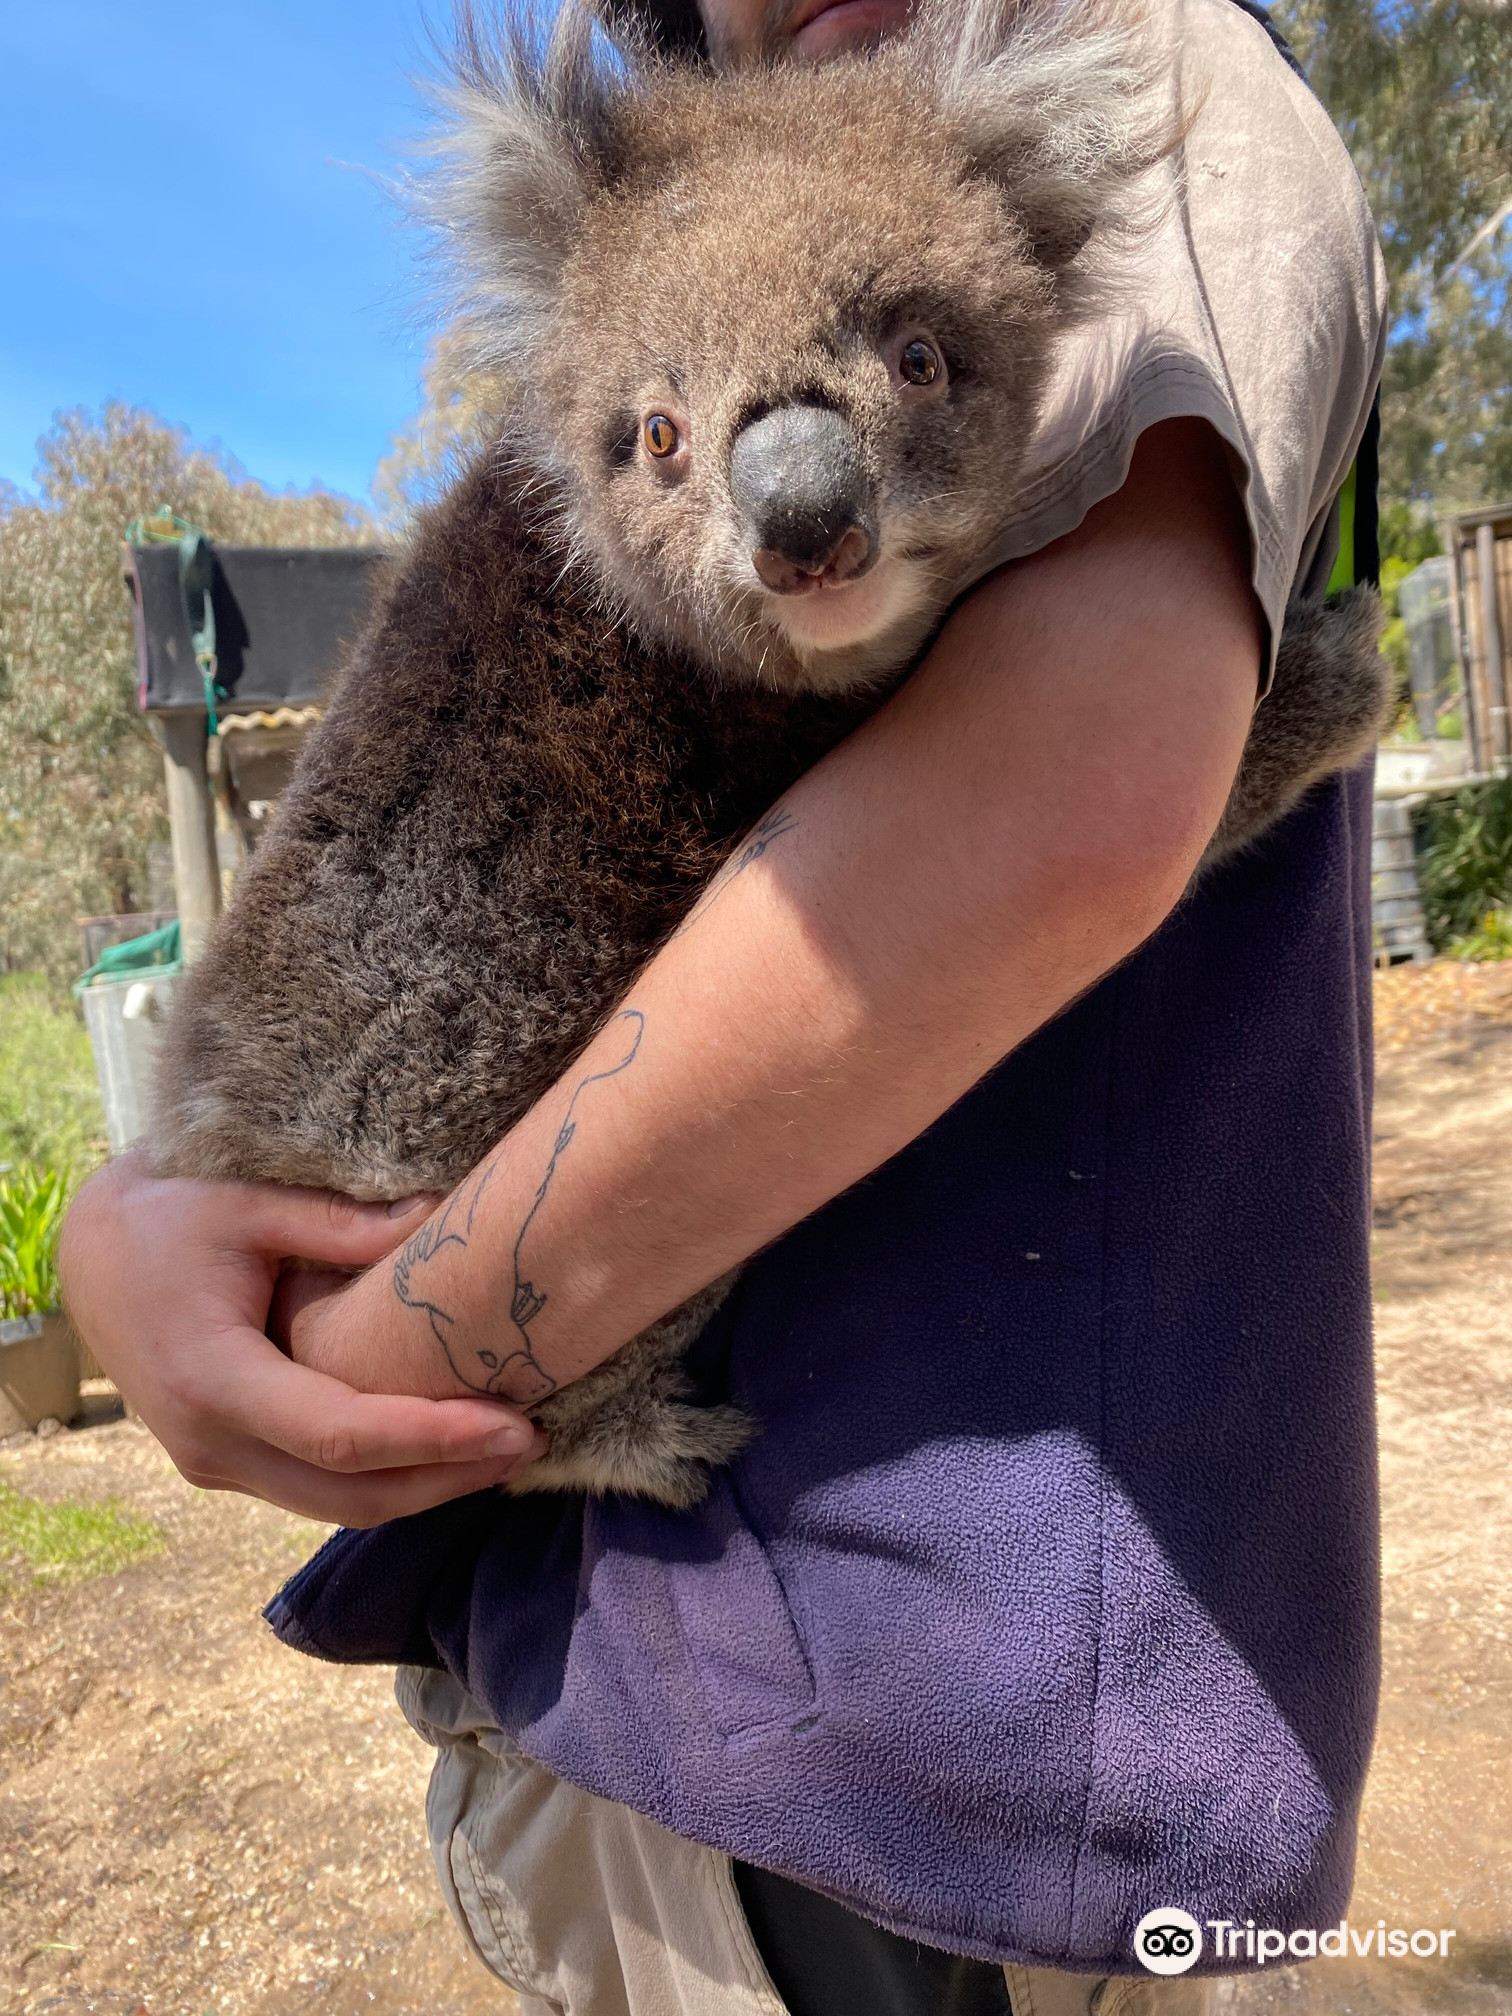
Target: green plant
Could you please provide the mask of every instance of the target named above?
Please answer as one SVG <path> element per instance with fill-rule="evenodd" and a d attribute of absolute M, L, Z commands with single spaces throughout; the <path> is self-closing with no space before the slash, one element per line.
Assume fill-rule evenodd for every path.
<path fill-rule="evenodd" d="M 1490 962 L 1512 959 L 1512 908 L 1487 912 L 1474 932 L 1452 941 L 1447 948 L 1449 956 L 1473 962 Z"/>
<path fill-rule="evenodd" d="M 1417 814 L 1419 880 L 1430 942 L 1442 952 L 1479 934 L 1488 916 L 1512 904 L 1512 775 L 1464 787 L 1449 796 L 1429 799 Z"/>
<path fill-rule="evenodd" d="M 65 990 L 51 987 L 42 973 L 28 972 L 0 975 L 0 1173 L 27 1163 L 83 1174 L 103 1158 L 106 1148 L 105 1119 L 89 1041 L 80 1013 Z"/>
<path fill-rule="evenodd" d="M 68 1178 L 60 1171 L 25 1168 L 0 1179 L 0 1319 L 37 1314 L 57 1306 L 59 1293 L 56 1259 L 58 1235 L 69 1192 Z"/>

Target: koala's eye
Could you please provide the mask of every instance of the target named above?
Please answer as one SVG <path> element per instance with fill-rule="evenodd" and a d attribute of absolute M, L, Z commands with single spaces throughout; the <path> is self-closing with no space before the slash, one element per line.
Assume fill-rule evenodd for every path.
<path fill-rule="evenodd" d="M 657 459 L 663 459 L 675 452 L 681 442 L 678 430 L 669 417 L 661 413 L 653 413 L 645 418 L 642 428 L 642 436 L 647 452 Z"/>
<path fill-rule="evenodd" d="M 944 367 L 940 354 L 933 344 L 924 338 L 914 338 L 903 348 L 899 361 L 899 370 L 905 382 L 917 386 L 929 386 L 942 374 Z"/>

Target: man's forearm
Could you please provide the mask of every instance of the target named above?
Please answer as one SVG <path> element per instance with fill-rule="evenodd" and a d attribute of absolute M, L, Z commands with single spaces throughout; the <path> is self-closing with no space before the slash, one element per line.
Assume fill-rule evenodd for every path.
<path fill-rule="evenodd" d="M 416 1350 L 430 1352 L 427 1390 L 487 1387 L 528 1404 L 591 1368 L 644 1326 L 807 1215 L 912 1140 L 999 1059 L 1131 951 L 1175 904 L 1217 820 L 1243 744 L 1253 697 L 1259 637 L 1218 452 L 1183 426 L 1149 439 L 1128 487 L 1071 540 L 985 586 L 957 613 L 927 663 L 869 724 L 798 783 L 735 858 L 576 1064 L 408 1245 L 391 1277 L 361 1283 L 373 1344 L 368 1379 L 417 1384 Z"/>

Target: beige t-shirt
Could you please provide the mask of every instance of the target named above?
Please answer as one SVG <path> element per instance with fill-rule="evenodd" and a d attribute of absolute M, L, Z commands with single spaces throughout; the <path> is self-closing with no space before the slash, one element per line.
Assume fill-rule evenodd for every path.
<path fill-rule="evenodd" d="M 1183 148 L 1162 170 L 1170 195 L 1153 230 L 1125 260 L 1117 314 L 1087 323 L 1067 341 L 1048 393 L 1012 528 L 990 554 L 991 566 L 1023 557 L 1072 530 L 1097 502 L 1121 488 L 1140 432 L 1175 416 L 1206 418 L 1227 444 L 1239 471 L 1252 542 L 1252 578 L 1271 632 L 1272 664 L 1286 604 L 1294 590 L 1321 588 L 1334 558 L 1325 541 L 1332 505 L 1359 447 L 1381 370 L 1387 328 L 1385 275 L 1374 225 L 1354 168 L 1325 111 L 1277 50 L 1262 25 L 1232 0 L 1155 0 L 1148 31 L 1171 38 L 1182 106 L 1199 108 Z"/>

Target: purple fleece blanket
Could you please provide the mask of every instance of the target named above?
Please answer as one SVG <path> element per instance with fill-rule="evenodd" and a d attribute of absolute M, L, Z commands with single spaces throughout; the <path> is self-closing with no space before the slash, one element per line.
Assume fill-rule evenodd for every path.
<path fill-rule="evenodd" d="M 1326 785 L 1252 854 L 1215 874 L 1139 955 L 1000 1068 L 923 1138 L 758 1260 L 699 1346 L 700 1377 L 760 1415 L 766 1430 L 695 1512 L 487 1494 L 367 1533 L 339 1533 L 269 1606 L 283 1640 L 330 1660 L 444 1663 L 542 1763 L 679 1831 L 808 1882 L 903 1933 L 982 1957 L 1130 1972 L 1132 1926 L 1155 1905 L 1286 1929 L 1337 1922 L 1346 1903 L 1377 1682 L 1377 1552 L 1368 1280 L 1369 778 Z"/>

